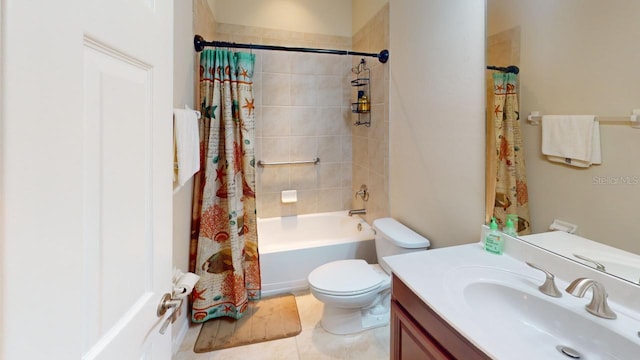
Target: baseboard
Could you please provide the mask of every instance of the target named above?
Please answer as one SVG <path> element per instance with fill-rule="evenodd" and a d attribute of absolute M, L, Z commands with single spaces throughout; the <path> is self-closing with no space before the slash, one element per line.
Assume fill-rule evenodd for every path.
<path fill-rule="evenodd" d="M 300 279 L 284 282 L 268 284 L 262 284 L 261 289 L 261 297 L 268 297 L 285 293 L 288 293 L 305 290 L 309 288 L 309 285 L 306 279 Z"/>

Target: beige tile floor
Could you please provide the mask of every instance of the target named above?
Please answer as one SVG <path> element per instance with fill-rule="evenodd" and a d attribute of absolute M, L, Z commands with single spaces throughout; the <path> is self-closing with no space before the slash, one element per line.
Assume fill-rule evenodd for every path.
<path fill-rule="evenodd" d="M 199 333 L 200 325 L 194 325 L 190 327 L 185 338 L 173 360 L 213 360 L 222 359 L 226 360 L 243 359 L 283 359 L 292 360 L 357 359 L 375 360 L 389 359 L 389 325 L 355 334 L 347 335 L 334 335 L 323 330 L 319 323 L 322 311 L 322 304 L 309 293 L 296 294 L 296 298 L 303 332 L 294 337 L 199 354 L 193 353 L 193 347 Z"/>

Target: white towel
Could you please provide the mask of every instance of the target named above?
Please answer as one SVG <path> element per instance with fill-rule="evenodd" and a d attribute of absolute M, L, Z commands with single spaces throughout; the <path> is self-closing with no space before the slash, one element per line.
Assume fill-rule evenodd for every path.
<path fill-rule="evenodd" d="M 200 160 L 198 118 L 197 114 L 194 110 L 178 109 L 174 109 L 174 147 L 175 155 L 174 178 L 180 186 L 183 186 L 189 179 L 194 174 L 200 169 Z"/>
<path fill-rule="evenodd" d="M 547 156 L 549 161 L 562 163 L 573 166 L 580 167 L 588 167 L 593 164 L 601 164 L 601 156 L 599 124 L 595 119 L 595 115 L 545 115 L 542 119 L 542 153 Z"/>

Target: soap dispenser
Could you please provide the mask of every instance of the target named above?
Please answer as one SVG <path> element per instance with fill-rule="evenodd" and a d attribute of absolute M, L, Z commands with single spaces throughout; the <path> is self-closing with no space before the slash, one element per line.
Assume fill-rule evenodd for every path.
<path fill-rule="evenodd" d="M 511 218 L 511 216 L 507 216 L 507 220 L 506 221 L 505 226 L 503 229 L 503 233 L 510 236 L 515 237 L 519 236 L 518 235 L 513 222 Z"/>
<path fill-rule="evenodd" d="M 484 247 L 485 251 L 490 252 L 496 254 L 502 254 L 503 250 L 503 240 L 499 231 L 498 230 L 498 225 L 495 218 L 493 216 L 489 226 L 489 231 L 486 235 L 484 241 Z"/>

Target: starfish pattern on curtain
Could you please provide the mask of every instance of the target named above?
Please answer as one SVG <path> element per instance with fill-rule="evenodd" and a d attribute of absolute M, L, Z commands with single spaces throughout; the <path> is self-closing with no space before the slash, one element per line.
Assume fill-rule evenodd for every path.
<path fill-rule="evenodd" d="M 504 227 L 507 217 L 511 217 L 519 235 L 529 234 L 531 230 L 528 203 L 528 195 L 524 156 L 519 118 L 519 110 L 517 90 L 517 75 L 512 73 L 494 73 L 494 118 L 495 140 L 497 158 L 496 189 L 494 209 L 493 214 L 500 225 Z"/>
<path fill-rule="evenodd" d="M 194 322 L 203 322 L 210 319 L 225 316 L 239 319 L 247 309 L 249 300 L 260 299 L 261 284 L 258 249 L 255 189 L 255 118 L 253 88 L 254 54 L 215 49 L 205 49 L 200 56 L 200 100 L 202 117 L 200 127 L 201 170 L 195 178 L 194 190 L 190 255 L 190 270 L 201 276 L 192 293 L 192 318 Z"/>

